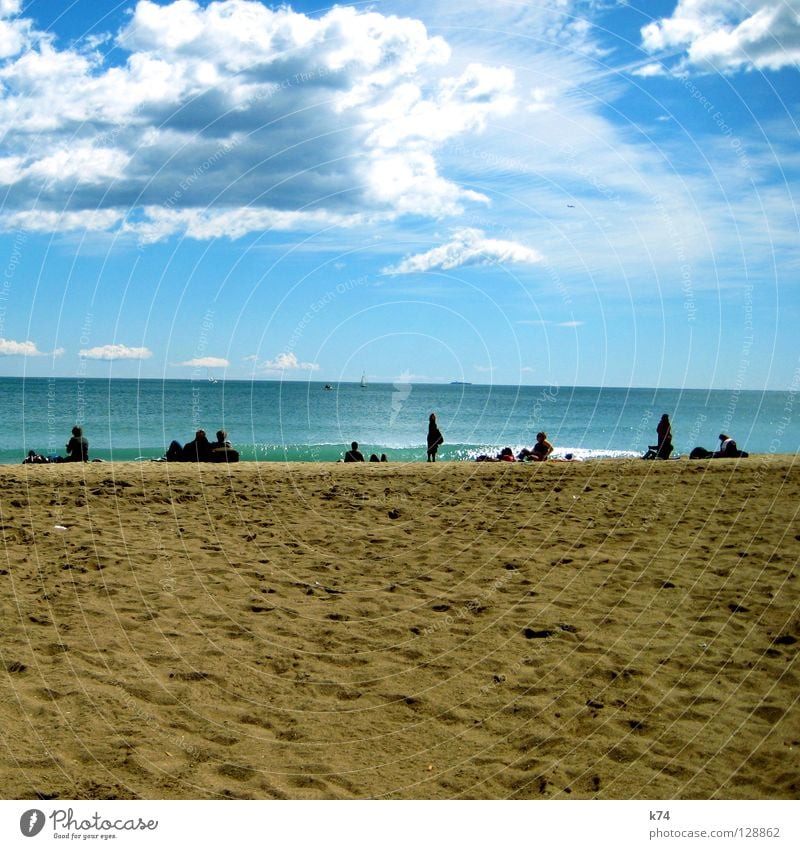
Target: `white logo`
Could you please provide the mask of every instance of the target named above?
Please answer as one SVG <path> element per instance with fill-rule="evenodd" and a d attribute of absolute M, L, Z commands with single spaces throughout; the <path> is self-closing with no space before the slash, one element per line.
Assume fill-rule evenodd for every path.
<path fill-rule="evenodd" d="M 20 821 L 20 829 L 23 835 L 29 837 L 33 837 L 39 834 L 44 826 L 45 822 L 45 816 L 43 812 L 37 809 L 31 809 L 22 814 Z"/>
<path fill-rule="evenodd" d="M 412 385 L 410 381 L 412 374 L 407 368 L 396 380 L 393 384 L 392 400 L 391 401 L 392 412 L 389 423 L 392 427 L 397 418 L 412 390 Z"/>

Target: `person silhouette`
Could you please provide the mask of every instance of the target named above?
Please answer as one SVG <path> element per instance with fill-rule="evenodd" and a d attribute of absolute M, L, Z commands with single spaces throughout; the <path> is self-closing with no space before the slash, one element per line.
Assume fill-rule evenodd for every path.
<path fill-rule="evenodd" d="M 435 462 L 438 448 L 444 442 L 442 434 L 438 427 L 435 413 L 431 413 L 429 419 L 429 424 L 427 438 L 427 462 Z"/>

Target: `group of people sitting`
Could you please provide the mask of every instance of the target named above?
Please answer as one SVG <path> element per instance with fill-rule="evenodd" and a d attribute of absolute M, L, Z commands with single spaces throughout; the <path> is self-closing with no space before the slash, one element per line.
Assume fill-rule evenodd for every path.
<path fill-rule="evenodd" d="M 649 446 L 647 452 L 643 455 L 643 459 L 670 459 L 673 450 L 671 425 L 668 414 L 663 414 L 656 428 L 657 436 L 657 444 Z M 720 446 L 717 451 L 711 451 L 699 446 L 694 448 L 689 455 L 690 459 L 731 458 L 745 458 L 749 456 L 747 452 L 739 450 L 735 440 L 725 433 L 719 433 Z"/>
<path fill-rule="evenodd" d="M 39 464 L 73 462 L 88 462 L 89 458 L 89 443 L 87 439 L 84 435 L 80 426 L 76 426 L 72 428 L 72 435 L 66 445 L 66 456 L 45 456 L 33 450 L 29 450 L 27 456 L 22 462 L 25 464 Z"/>
<path fill-rule="evenodd" d="M 365 458 L 359 448 L 358 442 L 353 441 L 349 450 L 345 452 L 344 458 L 343 462 L 365 462 Z M 379 457 L 376 453 L 371 453 L 369 460 L 371 462 L 388 462 L 388 456 L 384 453 Z"/>
<path fill-rule="evenodd" d="M 511 447 L 504 447 L 496 457 L 491 457 L 487 455 L 479 455 L 475 460 L 481 462 L 496 462 L 503 461 L 507 462 L 526 461 L 541 462 L 547 460 L 554 450 L 553 445 L 548 441 L 546 432 L 540 431 L 537 435 L 535 445 L 530 449 L 524 448 L 515 456 Z M 571 460 L 571 455 L 566 458 Z"/>
<path fill-rule="evenodd" d="M 732 458 L 746 458 L 750 455 L 745 451 L 739 450 L 736 441 L 724 433 L 719 434 L 720 445 L 719 449 L 715 452 L 708 451 L 704 448 L 699 446 L 694 448 L 690 454 L 690 459 Z"/>
<path fill-rule="evenodd" d="M 173 440 L 162 460 L 173 462 L 238 462 L 240 456 L 228 440 L 226 431 L 220 430 L 216 432 L 216 442 L 210 442 L 204 430 L 198 429 L 194 439 L 182 446 L 178 441 Z"/>

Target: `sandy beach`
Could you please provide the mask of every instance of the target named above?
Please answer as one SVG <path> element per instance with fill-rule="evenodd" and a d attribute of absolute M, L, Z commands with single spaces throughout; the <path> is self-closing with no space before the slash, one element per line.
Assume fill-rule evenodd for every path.
<path fill-rule="evenodd" d="M 354 464 L 237 464 L 98 463 L 2 468 L 0 594 L 3 629 L 0 639 L 0 794 L 5 798 L 274 798 L 787 799 L 800 795 L 800 717 L 797 652 L 800 635 L 800 466 L 794 457 L 755 456 L 737 461 Z"/>

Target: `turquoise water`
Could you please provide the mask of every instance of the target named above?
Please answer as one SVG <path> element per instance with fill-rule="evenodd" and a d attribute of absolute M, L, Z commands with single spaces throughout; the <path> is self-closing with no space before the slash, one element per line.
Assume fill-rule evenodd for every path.
<path fill-rule="evenodd" d="M 171 440 L 188 441 L 200 426 L 210 435 L 223 427 L 245 460 L 330 461 L 340 459 L 351 440 L 358 440 L 365 455 L 387 453 L 392 461 L 424 460 L 428 415 L 435 411 L 446 441 L 439 454 L 441 460 L 471 459 L 481 453 L 495 454 L 506 445 L 516 450 L 533 444 L 537 430 L 545 429 L 558 454 L 570 452 L 584 458 L 640 455 L 655 439 L 655 426 L 662 412 L 670 413 L 676 451 L 686 455 L 696 444 L 715 450 L 719 431 L 726 431 L 749 452 L 796 453 L 800 448 L 800 389 L 775 392 L 408 384 L 335 384 L 328 391 L 318 382 L 8 378 L 0 378 L 0 463 L 17 463 L 30 448 L 47 455 L 62 454 L 73 424 L 82 424 L 93 458 L 128 460 L 160 457 Z"/>

